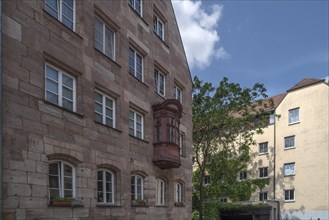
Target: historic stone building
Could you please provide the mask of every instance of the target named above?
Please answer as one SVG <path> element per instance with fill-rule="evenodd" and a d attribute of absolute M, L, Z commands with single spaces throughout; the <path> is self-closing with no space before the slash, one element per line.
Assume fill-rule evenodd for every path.
<path fill-rule="evenodd" d="M 264 133 L 254 136 L 257 144 L 251 148 L 252 154 L 252 162 L 249 168 L 247 178 L 270 178 L 270 184 L 261 191 L 257 191 L 253 196 L 251 201 L 261 201 L 270 200 L 279 202 L 279 209 L 272 209 L 272 216 L 278 216 L 282 219 L 329 219 L 329 134 L 329 88 L 328 83 L 323 80 L 306 78 L 302 80 L 285 93 L 272 97 L 274 102 L 275 108 L 274 112 L 278 117 L 271 116 L 269 122 L 269 126 L 264 129 Z"/>
<path fill-rule="evenodd" d="M 166 220 L 191 219 L 192 165 L 191 155 L 192 137 L 192 119 L 191 104 L 192 82 L 171 1 L 165 0 L 34 0 L 23 1 L 2 1 L 2 64 L 1 68 L 2 80 L 2 156 L 3 160 L 2 179 L 3 216 L 5 220 L 20 219 L 115 219 Z"/>

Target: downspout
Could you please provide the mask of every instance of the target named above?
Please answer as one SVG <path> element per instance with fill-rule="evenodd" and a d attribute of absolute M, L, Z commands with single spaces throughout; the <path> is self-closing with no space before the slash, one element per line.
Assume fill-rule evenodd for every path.
<path fill-rule="evenodd" d="M 274 112 L 274 145 L 273 149 L 274 153 L 273 151 L 274 157 L 274 163 L 273 168 L 274 166 L 273 183 L 273 200 L 276 200 L 276 120 L 277 120 L 275 116 L 275 110 Z"/>
<path fill-rule="evenodd" d="M 3 132 L 2 113 L 2 94 L 3 96 L 2 89 L 2 71 L 3 67 L 2 62 L 2 10 L 3 12 L 2 5 L 2 0 L 0 0 L 0 220 L 4 219 L 3 218 Z"/>

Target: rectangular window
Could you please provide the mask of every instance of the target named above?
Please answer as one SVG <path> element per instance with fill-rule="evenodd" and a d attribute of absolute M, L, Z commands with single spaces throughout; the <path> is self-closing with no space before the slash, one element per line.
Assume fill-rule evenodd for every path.
<path fill-rule="evenodd" d="M 160 72 L 161 71 L 155 70 L 154 75 L 154 84 L 155 92 L 159 94 L 160 96 L 164 97 L 165 95 L 165 75 Z"/>
<path fill-rule="evenodd" d="M 293 189 L 289 189 L 291 190 L 284 190 L 284 200 L 287 201 L 295 201 L 295 190 Z"/>
<path fill-rule="evenodd" d="M 47 101 L 64 108 L 72 111 L 76 111 L 76 82 L 75 78 L 68 74 L 67 74 L 60 70 L 46 63 L 45 68 L 45 97 L 46 101 Z"/>
<path fill-rule="evenodd" d="M 113 60 L 115 60 L 115 32 L 110 28 L 103 22 L 100 19 L 96 18 L 95 21 L 95 48 L 97 49 Z"/>
<path fill-rule="evenodd" d="M 184 156 L 184 135 L 183 134 L 179 134 L 179 144 L 180 152 L 180 156 Z"/>
<path fill-rule="evenodd" d="M 165 182 L 163 180 L 159 179 L 157 179 L 156 182 L 156 205 L 164 205 L 165 203 Z"/>
<path fill-rule="evenodd" d="M 225 203 L 229 202 L 228 201 L 228 197 L 226 196 L 221 197 L 219 198 L 220 202 Z"/>
<path fill-rule="evenodd" d="M 158 16 L 154 16 L 153 22 L 154 30 L 154 31 L 158 37 L 159 36 L 163 41 L 164 39 L 164 23 Z"/>
<path fill-rule="evenodd" d="M 274 124 L 275 120 L 275 114 L 270 114 L 269 119 L 269 125 L 270 125 Z"/>
<path fill-rule="evenodd" d="M 299 121 L 299 108 L 297 108 L 289 110 L 289 124 L 298 123 Z"/>
<path fill-rule="evenodd" d="M 267 196 L 269 194 L 266 192 L 260 192 L 259 195 L 259 201 L 266 201 L 267 200 Z"/>
<path fill-rule="evenodd" d="M 143 139 L 143 129 L 144 131 L 143 124 L 144 124 L 143 119 L 143 115 L 139 114 L 139 113 L 133 110 L 130 110 L 129 113 L 129 134 L 138 138 Z"/>
<path fill-rule="evenodd" d="M 129 0 L 128 2 L 130 6 L 134 9 L 135 12 L 141 16 L 142 16 L 142 0 Z"/>
<path fill-rule="evenodd" d="M 259 154 L 263 154 L 268 153 L 268 142 L 263 142 L 265 143 L 260 143 L 259 146 Z"/>
<path fill-rule="evenodd" d="M 75 28 L 75 0 L 45 0 L 45 10 L 51 15 L 57 19 L 67 27 L 72 30 L 76 29 Z"/>
<path fill-rule="evenodd" d="M 284 164 L 284 175 L 286 176 L 295 175 L 295 163 L 288 163 Z"/>
<path fill-rule="evenodd" d="M 247 171 L 240 171 L 239 174 L 239 179 L 240 181 L 248 179 L 247 178 Z"/>
<path fill-rule="evenodd" d="M 95 121 L 114 128 L 115 126 L 115 103 L 114 99 L 110 98 L 111 97 L 107 96 L 99 91 L 96 91 L 95 94 Z"/>
<path fill-rule="evenodd" d="M 175 99 L 181 102 L 182 104 L 182 91 L 179 87 L 175 86 L 174 87 L 174 99 Z"/>
<path fill-rule="evenodd" d="M 295 147 L 295 136 L 288 136 L 290 137 L 285 137 L 284 139 L 285 143 L 285 147 L 283 148 L 291 148 Z"/>
<path fill-rule="evenodd" d="M 182 195 L 183 195 L 182 191 L 183 185 L 181 183 L 177 182 L 175 182 L 175 202 L 179 202 L 177 203 L 183 202 Z"/>
<path fill-rule="evenodd" d="M 259 178 L 267 178 L 268 176 L 268 167 L 261 167 L 263 168 L 259 168 Z"/>
<path fill-rule="evenodd" d="M 211 180 L 210 176 L 205 176 L 204 179 L 204 185 L 206 185 L 211 184 Z"/>
<path fill-rule="evenodd" d="M 129 49 L 129 73 L 131 74 L 141 81 L 143 81 L 143 57 L 137 52 L 134 49 L 130 48 Z"/>

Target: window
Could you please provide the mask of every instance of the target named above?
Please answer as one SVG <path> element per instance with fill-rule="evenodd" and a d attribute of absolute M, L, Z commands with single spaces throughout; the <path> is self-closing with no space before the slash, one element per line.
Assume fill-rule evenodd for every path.
<path fill-rule="evenodd" d="M 265 143 L 260 143 L 259 146 L 259 154 L 264 154 L 268 152 L 268 142 L 263 142 Z"/>
<path fill-rule="evenodd" d="M 67 27 L 72 30 L 74 30 L 75 26 L 75 1 L 73 0 L 45 0 L 45 10 L 51 15 L 57 19 L 61 22 Z"/>
<path fill-rule="evenodd" d="M 158 37 L 159 36 L 163 41 L 164 39 L 164 23 L 158 16 L 154 16 L 153 22 L 154 30 L 154 31 Z"/>
<path fill-rule="evenodd" d="M 179 134 L 179 142 L 180 156 L 184 156 L 184 135 L 183 134 Z"/>
<path fill-rule="evenodd" d="M 227 201 L 228 203 L 228 197 L 227 196 L 223 196 L 219 198 L 220 202 L 226 203 Z"/>
<path fill-rule="evenodd" d="M 197 164 L 197 161 L 195 156 L 192 156 L 192 164 L 195 165 Z"/>
<path fill-rule="evenodd" d="M 182 195 L 182 191 L 183 185 L 181 183 L 177 182 L 175 182 L 175 202 L 179 203 L 183 202 Z"/>
<path fill-rule="evenodd" d="M 269 119 L 269 125 L 271 125 L 275 123 L 275 114 L 270 114 Z"/>
<path fill-rule="evenodd" d="M 295 190 L 293 189 L 289 189 L 291 190 L 285 190 L 284 193 L 284 200 L 287 201 L 295 201 Z"/>
<path fill-rule="evenodd" d="M 178 101 L 182 102 L 182 91 L 179 87 L 175 86 L 174 87 L 174 99 L 178 100 Z"/>
<path fill-rule="evenodd" d="M 268 193 L 266 192 L 260 192 L 259 195 L 259 201 L 263 201 L 267 200 L 267 197 Z"/>
<path fill-rule="evenodd" d="M 95 121 L 111 127 L 115 127 L 115 101 L 111 98 L 98 91 L 96 91 L 95 94 Z"/>
<path fill-rule="evenodd" d="M 289 110 L 289 124 L 296 123 L 300 122 L 299 121 L 299 108 L 297 108 Z"/>
<path fill-rule="evenodd" d="M 285 164 L 284 165 L 284 175 L 287 176 L 294 175 L 295 173 L 295 163 L 287 163 Z"/>
<path fill-rule="evenodd" d="M 100 19 L 96 18 L 95 23 L 95 47 L 100 51 L 113 60 L 115 60 L 115 32 L 110 28 L 103 22 Z"/>
<path fill-rule="evenodd" d="M 113 173 L 106 170 L 99 170 L 97 173 L 97 202 L 102 203 L 114 204 L 114 177 Z"/>
<path fill-rule="evenodd" d="M 54 104 L 62 107 L 72 111 L 76 111 L 76 82 L 75 78 L 46 63 L 45 70 L 45 99 L 50 102 Z"/>
<path fill-rule="evenodd" d="M 295 136 L 288 136 L 290 137 L 285 137 L 284 139 L 285 143 L 285 147 L 283 148 L 293 148 L 295 145 Z"/>
<path fill-rule="evenodd" d="M 50 200 L 51 200 L 55 197 L 61 197 L 66 198 L 64 197 L 74 198 L 75 196 L 75 168 L 71 165 L 68 163 L 61 161 L 56 161 L 54 162 L 50 162 L 49 165 L 49 182 L 50 196 Z"/>
<path fill-rule="evenodd" d="M 129 48 L 129 73 L 131 74 L 141 81 L 143 81 L 143 57 L 137 52 L 131 48 Z"/>
<path fill-rule="evenodd" d="M 143 139 L 143 117 L 142 115 L 138 113 L 133 110 L 130 110 L 129 113 L 129 134 L 138 138 Z"/>
<path fill-rule="evenodd" d="M 248 179 L 247 178 L 247 171 L 240 171 L 239 174 L 239 179 L 240 181 Z"/>
<path fill-rule="evenodd" d="M 268 167 L 261 167 L 263 168 L 259 168 L 259 178 L 267 178 L 268 176 Z"/>
<path fill-rule="evenodd" d="M 204 185 L 206 185 L 211 184 L 211 180 L 210 176 L 205 176 L 204 179 Z"/>
<path fill-rule="evenodd" d="M 143 186 L 144 182 L 143 177 L 142 177 L 138 175 L 135 175 L 131 176 L 131 199 L 134 200 L 143 200 L 144 198 L 144 191 Z"/>
<path fill-rule="evenodd" d="M 161 179 L 157 179 L 156 182 L 156 205 L 164 205 L 165 203 L 165 182 Z"/>
<path fill-rule="evenodd" d="M 160 71 L 156 70 L 155 69 L 154 76 L 154 80 L 155 80 L 154 82 L 155 92 L 162 96 L 163 98 L 165 95 L 165 78 L 164 73 L 163 75 Z"/>
<path fill-rule="evenodd" d="M 168 117 L 167 120 L 167 141 L 178 144 L 179 139 L 178 122 L 174 118 Z"/>
<path fill-rule="evenodd" d="M 129 0 L 129 4 L 135 11 L 135 12 L 141 16 L 142 16 L 142 0 Z"/>

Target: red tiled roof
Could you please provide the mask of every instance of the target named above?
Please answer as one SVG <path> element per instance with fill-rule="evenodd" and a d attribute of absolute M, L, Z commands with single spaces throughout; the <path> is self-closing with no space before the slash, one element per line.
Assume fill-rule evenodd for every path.
<path fill-rule="evenodd" d="M 309 78 L 305 78 L 298 83 L 292 87 L 288 90 L 286 91 L 288 92 L 301 88 L 307 86 L 321 82 L 324 82 L 324 79 L 319 79 Z"/>

